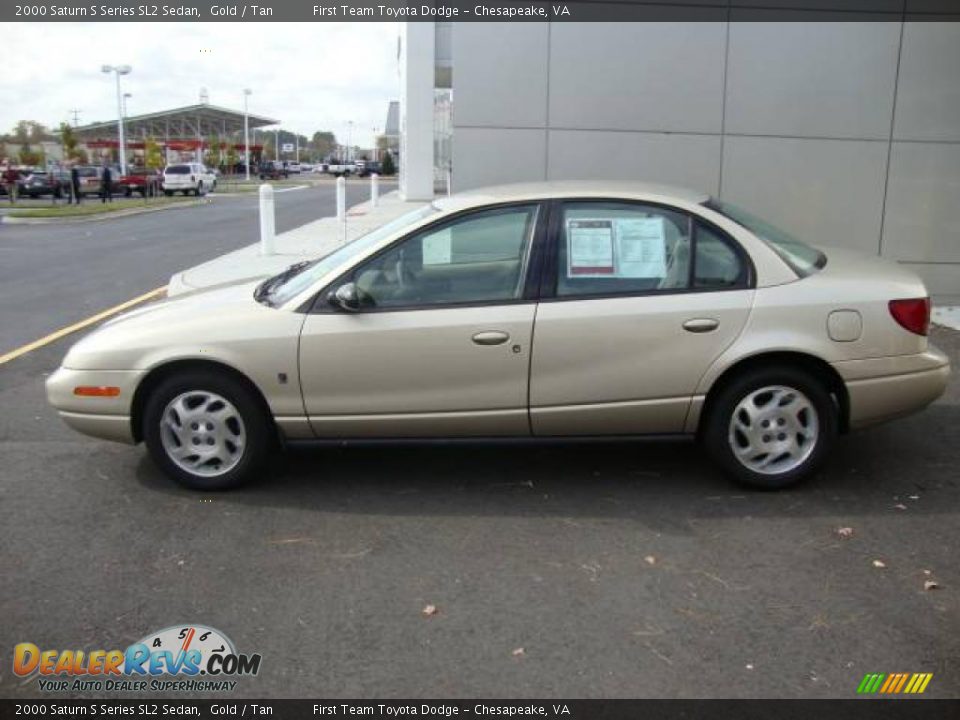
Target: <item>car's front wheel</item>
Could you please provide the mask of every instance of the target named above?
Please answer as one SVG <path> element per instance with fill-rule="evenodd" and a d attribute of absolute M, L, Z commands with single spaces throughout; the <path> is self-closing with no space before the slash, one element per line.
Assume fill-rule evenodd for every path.
<path fill-rule="evenodd" d="M 254 394 L 242 383 L 228 377 L 206 372 L 192 372 L 167 378 L 149 395 L 144 412 L 143 437 L 153 460 L 167 475 L 185 487 L 200 490 L 224 490 L 238 486 L 254 477 L 263 467 L 271 448 L 271 428 L 269 420 Z"/>
<path fill-rule="evenodd" d="M 709 453 L 728 475 L 749 486 L 766 489 L 778 489 L 793 485 L 813 473 L 819 466 L 836 440 L 838 432 L 838 412 L 832 397 L 823 384 L 810 374 L 798 368 L 782 367 L 744 373 L 720 390 L 718 396 L 712 399 L 705 422 L 703 439 Z"/>

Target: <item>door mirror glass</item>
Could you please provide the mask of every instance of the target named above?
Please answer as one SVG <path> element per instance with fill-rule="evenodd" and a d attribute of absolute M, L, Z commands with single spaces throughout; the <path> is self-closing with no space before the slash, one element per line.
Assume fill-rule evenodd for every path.
<path fill-rule="evenodd" d="M 340 309 L 350 312 L 354 312 L 360 309 L 360 303 L 359 294 L 356 285 L 352 282 L 348 282 L 338 287 L 334 292 L 329 295 L 330 304 Z"/>

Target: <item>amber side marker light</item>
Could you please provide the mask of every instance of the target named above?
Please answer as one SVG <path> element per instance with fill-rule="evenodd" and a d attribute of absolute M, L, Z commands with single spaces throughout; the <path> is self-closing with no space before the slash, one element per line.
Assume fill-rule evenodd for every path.
<path fill-rule="evenodd" d="M 120 395 L 120 388 L 113 386 L 77 386 L 73 391 L 75 395 L 89 397 L 115 397 Z"/>

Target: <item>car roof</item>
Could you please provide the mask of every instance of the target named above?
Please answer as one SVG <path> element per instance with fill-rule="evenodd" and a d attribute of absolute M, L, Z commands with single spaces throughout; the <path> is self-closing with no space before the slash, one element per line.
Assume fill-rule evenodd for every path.
<path fill-rule="evenodd" d="M 434 206 L 443 211 L 451 211 L 492 204 L 549 198 L 594 197 L 607 197 L 659 201 L 673 201 L 700 204 L 709 200 L 709 194 L 693 190 L 667 185 L 635 181 L 567 180 L 508 184 L 474 189 L 434 201 Z"/>

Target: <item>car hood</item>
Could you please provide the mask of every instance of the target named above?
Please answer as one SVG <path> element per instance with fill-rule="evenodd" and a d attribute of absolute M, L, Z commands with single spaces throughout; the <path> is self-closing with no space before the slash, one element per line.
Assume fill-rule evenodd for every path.
<path fill-rule="evenodd" d="M 72 369 L 139 369 L 152 366 L 160 359 L 174 357 L 187 358 L 202 358 L 222 356 L 224 348 L 235 348 L 261 328 L 286 324 L 278 322 L 278 316 L 292 315 L 256 302 L 253 291 L 261 280 L 249 280 L 154 302 L 110 320 L 82 339 L 71 348 L 63 362 L 63 366 Z"/>

